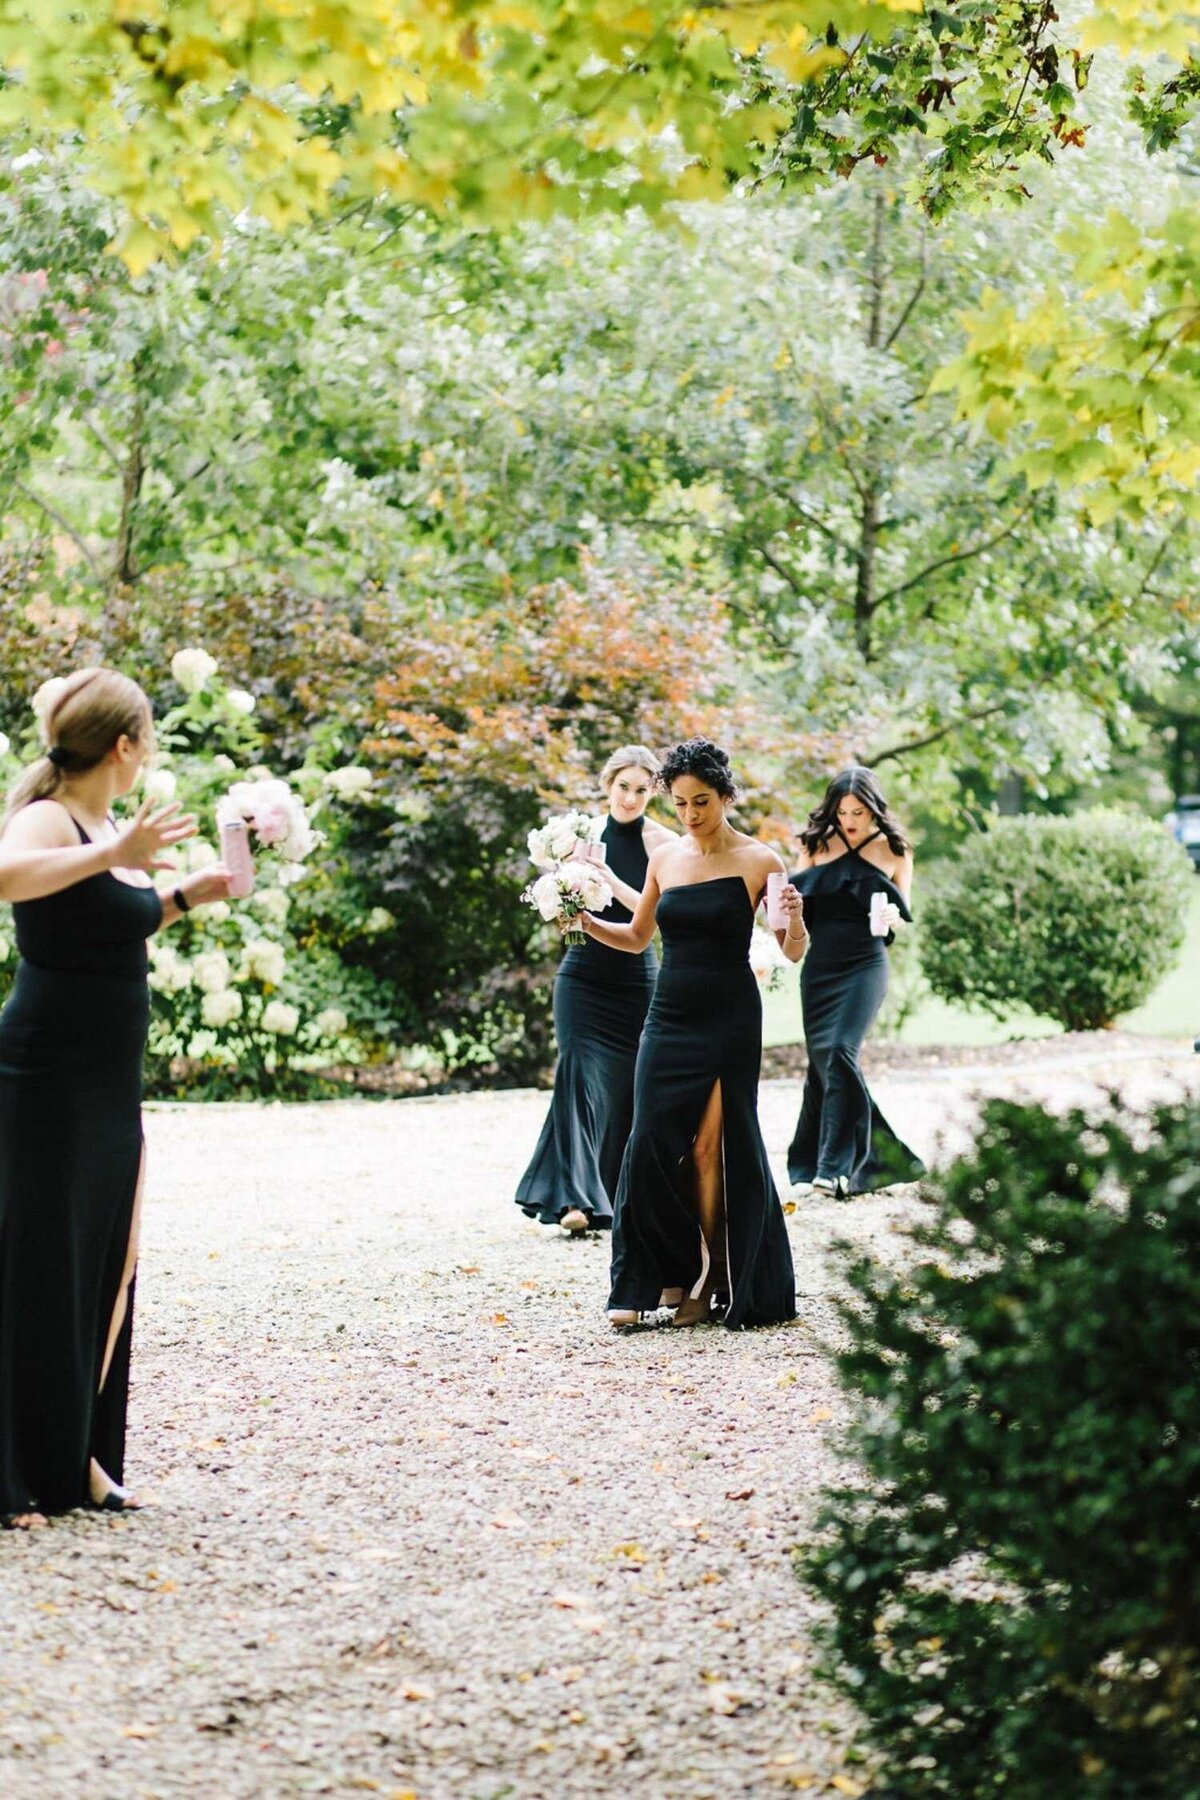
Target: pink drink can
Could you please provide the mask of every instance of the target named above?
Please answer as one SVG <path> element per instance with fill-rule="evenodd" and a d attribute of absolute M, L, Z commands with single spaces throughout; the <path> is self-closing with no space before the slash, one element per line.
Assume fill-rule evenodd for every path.
<path fill-rule="evenodd" d="M 887 894 L 882 891 L 874 891 L 870 897 L 869 926 L 871 935 L 879 937 L 887 936 L 889 928 L 887 913 L 889 902 Z"/>
<path fill-rule="evenodd" d="M 255 873 L 247 826 L 242 820 L 230 820 L 223 823 L 220 828 L 222 861 L 229 870 L 232 878 L 229 892 L 233 898 L 246 898 L 255 887 Z"/>
<path fill-rule="evenodd" d="M 788 884 L 788 875 L 780 872 L 772 872 L 767 876 L 766 893 L 766 909 L 768 925 L 775 930 L 788 930 L 789 914 L 781 905 L 781 893 Z"/>

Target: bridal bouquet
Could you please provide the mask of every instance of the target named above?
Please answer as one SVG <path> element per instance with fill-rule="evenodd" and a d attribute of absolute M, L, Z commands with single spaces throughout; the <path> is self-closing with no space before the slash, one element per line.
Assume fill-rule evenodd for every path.
<path fill-rule="evenodd" d="M 570 924 L 584 911 L 602 912 L 613 900 L 613 891 L 600 868 L 577 863 L 565 863 L 560 867 L 543 874 L 522 892 L 522 900 L 539 912 L 544 920 L 565 925 L 564 940 L 569 946 L 586 943 L 586 935 L 579 926 Z"/>
<path fill-rule="evenodd" d="M 217 821 L 220 826 L 241 822 L 248 826 L 261 846 L 276 850 L 285 861 L 295 864 L 304 860 L 319 841 L 318 836 L 312 829 L 303 803 L 284 780 L 267 777 L 261 779 L 236 782 L 217 805 Z"/>
<path fill-rule="evenodd" d="M 603 818 L 576 810 L 550 816 L 542 826 L 530 832 L 527 840 L 530 857 L 536 868 L 552 871 L 572 857 L 599 864 L 603 861 L 603 849 L 600 841 L 604 825 Z"/>

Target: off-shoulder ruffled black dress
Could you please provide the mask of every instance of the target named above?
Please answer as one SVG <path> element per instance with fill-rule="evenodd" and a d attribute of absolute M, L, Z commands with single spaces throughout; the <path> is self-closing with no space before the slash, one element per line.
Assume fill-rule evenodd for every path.
<path fill-rule="evenodd" d="M 891 1129 L 868 1091 L 858 1060 L 862 1042 L 885 997 L 888 984 L 887 939 L 872 936 L 868 927 L 871 894 L 882 891 L 908 921 L 912 913 L 898 888 L 857 849 L 847 848 L 844 855 L 790 877 L 802 894 L 811 942 L 801 969 L 801 997 L 809 1065 L 798 1123 L 787 1157 L 791 1182 L 810 1182 L 816 1177 L 845 1180 L 852 1194 L 919 1179 L 925 1166 Z"/>
<path fill-rule="evenodd" d="M 571 1208 L 586 1213 L 594 1229 L 610 1229 L 621 1163 L 632 1120 L 634 1068 L 642 1029 L 658 970 L 658 958 L 652 947 L 639 956 L 615 950 L 590 939 L 567 950 L 559 969 L 554 988 L 554 1020 L 559 1056 L 550 1108 L 530 1162 L 516 1191 L 516 1204 L 542 1224 L 555 1224 Z M 608 864 L 622 882 L 640 892 L 645 883 L 648 858 L 643 839 L 643 819 L 625 824 L 610 816 L 602 834 Z M 610 923 L 628 923 L 631 912 L 615 899 L 597 918 Z"/>
<path fill-rule="evenodd" d="M 149 1019 L 146 940 L 162 921 L 158 893 L 104 872 L 42 899 L 14 904 L 13 915 L 21 959 L 12 992 L 0 1016 L 0 1515 L 67 1511 L 88 1501 L 88 1463 L 93 1455 L 117 1484 L 122 1481 L 133 1310 L 133 1291 L 103 1391 L 96 1392 L 128 1248 L 142 1149 L 142 1060 Z"/>
<path fill-rule="evenodd" d="M 705 1257 L 692 1189 L 691 1148 L 715 1083 L 721 1083 L 728 1270 L 720 1284 L 730 1295 L 724 1323 L 731 1328 L 781 1323 L 795 1316 L 795 1283 L 787 1228 L 758 1123 L 757 1096 L 761 1057 L 762 1013 L 758 984 L 748 962 L 754 911 L 742 876 L 731 876 L 665 890 L 656 909 L 665 954 L 637 1058 L 633 1126 L 621 1173 L 614 1223 L 610 1309 L 644 1311 L 656 1308 L 664 1288 L 695 1289 Z"/>

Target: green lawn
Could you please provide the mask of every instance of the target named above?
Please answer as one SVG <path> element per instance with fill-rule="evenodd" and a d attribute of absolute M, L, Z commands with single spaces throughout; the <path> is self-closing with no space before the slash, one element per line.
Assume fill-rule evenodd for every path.
<path fill-rule="evenodd" d="M 1198 877 L 1190 909 L 1187 935 L 1180 961 L 1142 1006 L 1119 1019 L 1121 1028 L 1150 1036 L 1192 1038 L 1200 1033 L 1200 881 Z M 1003 1021 L 929 997 L 916 1008 L 899 1034 L 898 1042 L 917 1045 L 986 1046 L 1020 1038 L 1051 1036 L 1062 1030 L 1055 1022 L 1029 1014 L 1015 1013 Z M 802 1036 L 799 998 L 796 979 L 786 974 L 781 988 L 764 995 L 764 1042 L 769 1045 L 793 1042 Z"/>

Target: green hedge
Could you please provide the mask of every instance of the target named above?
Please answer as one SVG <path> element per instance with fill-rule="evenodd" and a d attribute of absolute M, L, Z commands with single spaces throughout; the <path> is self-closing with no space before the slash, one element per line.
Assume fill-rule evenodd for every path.
<path fill-rule="evenodd" d="M 857 1470 L 827 1496 L 823 1534 L 803 1558 L 802 1574 L 832 1606 L 825 1671 L 858 1702 L 883 1765 L 873 1792 L 900 1800 L 1196 1800 L 1200 1786 L 1200 1105 L 1166 1104 L 1149 1116 L 1052 1117 L 1037 1107 L 996 1100 L 986 1107 L 975 1147 L 925 1190 L 935 1205 L 912 1268 L 898 1274 L 866 1259 L 853 1264 L 841 1377 L 858 1404 L 847 1447 Z"/>
<path fill-rule="evenodd" d="M 935 874 L 922 901 L 922 956 L 924 973 L 934 993 L 947 1001 L 977 1006 L 1001 1018 L 1020 1008 L 1057 1020 L 1068 1030 L 1102 1028 L 1142 1002 L 1179 958 L 1194 878 L 1186 853 L 1155 823 L 1124 812 L 1100 808 L 1067 818 L 1034 816 L 1006 819 L 968 844 L 959 858 Z"/>

